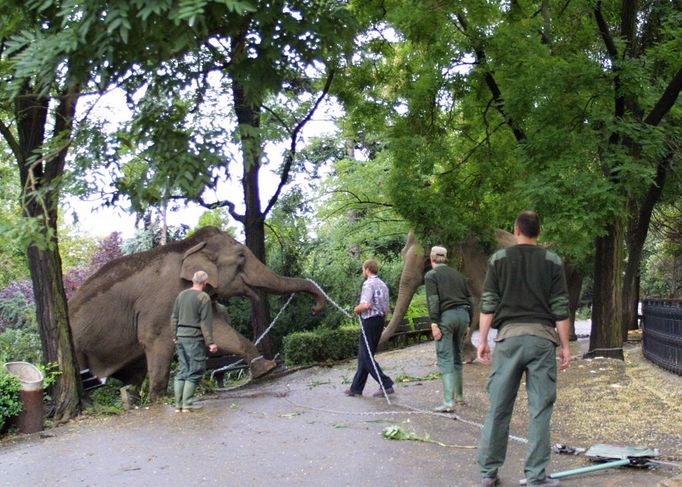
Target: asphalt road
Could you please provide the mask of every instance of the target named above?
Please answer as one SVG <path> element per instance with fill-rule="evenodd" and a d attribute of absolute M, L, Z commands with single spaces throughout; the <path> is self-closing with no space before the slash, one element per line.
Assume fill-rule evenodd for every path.
<path fill-rule="evenodd" d="M 378 360 L 390 376 L 414 379 L 397 384 L 390 406 L 385 399 L 371 397 L 377 386 L 370 378 L 364 397 L 347 397 L 342 393 L 354 373 L 355 362 L 347 362 L 330 367 L 315 367 L 272 378 L 205 399 L 205 409 L 195 413 L 175 413 L 170 406 L 159 404 L 113 417 L 85 419 L 32 435 L 18 436 L 0 442 L 0 486 L 14 487 L 47 485 L 52 486 L 389 486 L 474 486 L 480 483 L 475 450 L 486 405 L 484 389 L 487 367 L 480 364 L 465 365 L 465 394 L 470 402 L 457 413 L 463 421 L 424 412 L 440 402 L 440 381 L 426 379 L 435 370 L 433 344 L 427 343 L 378 355 Z M 680 474 L 674 468 L 638 469 L 624 467 L 563 481 L 566 486 L 656 486 Z M 507 460 L 501 471 L 502 485 L 515 486 L 523 475 L 525 444 L 521 441 L 510 441 Z M 555 472 L 588 464 L 583 457 L 554 454 L 550 467 Z M 391 440 L 381 435 L 386 427 L 397 427 L 423 441 Z M 522 439 L 526 431 L 513 422 L 512 433 Z M 571 419 L 555 413 L 555 421 L 563 422 Z M 562 382 L 570 379 L 569 375 L 560 377 L 560 400 Z"/>

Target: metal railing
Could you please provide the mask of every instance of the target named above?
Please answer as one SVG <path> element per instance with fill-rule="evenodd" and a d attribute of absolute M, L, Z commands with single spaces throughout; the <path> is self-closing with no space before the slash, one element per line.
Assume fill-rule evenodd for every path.
<path fill-rule="evenodd" d="M 664 368 L 679 375 L 682 375 L 682 299 L 664 299 L 648 298 L 643 301 L 642 307 L 643 323 L 643 353 L 647 359 Z"/>

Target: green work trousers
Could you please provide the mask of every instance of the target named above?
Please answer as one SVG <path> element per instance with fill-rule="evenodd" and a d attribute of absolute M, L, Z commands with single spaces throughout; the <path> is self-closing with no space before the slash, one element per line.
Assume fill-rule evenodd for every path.
<path fill-rule="evenodd" d="M 469 313 L 467 308 L 462 307 L 447 310 L 442 313 L 439 325 L 442 334 L 442 338 L 435 342 L 438 368 L 442 374 L 452 373 L 456 371 L 462 370 L 462 345 L 469 323 Z"/>
<path fill-rule="evenodd" d="M 207 352 L 205 341 L 201 338 L 188 338 L 178 337 L 176 345 L 176 349 L 179 363 L 179 368 L 175 378 L 178 381 L 189 381 L 199 385 L 206 368 Z"/>
<path fill-rule="evenodd" d="M 529 485 L 543 480 L 546 476 L 546 468 L 550 459 L 550 421 L 556 396 L 556 386 L 557 370 L 555 345 L 547 339 L 529 335 L 511 337 L 497 343 L 494 350 L 492 367 L 487 386 L 490 402 L 490 407 L 485 422 L 478 449 L 478 460 L 483 477 L 495 477 L 499 468 L 505 460 L 509 431 L 509 426 L 515 401 L 522 376 L 525 370 L 529 414 L 528 453 L 525 465 L 525 474 Z"/>

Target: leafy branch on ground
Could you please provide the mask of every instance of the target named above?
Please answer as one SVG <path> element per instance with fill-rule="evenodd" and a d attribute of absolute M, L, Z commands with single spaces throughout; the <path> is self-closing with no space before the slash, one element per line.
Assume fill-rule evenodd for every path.
<path fill-rule="evenodd" d="M 444 447 L 464 449 L 475 449 L 478 447 L 474 445 L 456 445 L 448 444 L 435 440 L 431 439 L 429 435 L 419 436 L 415 431 L 407 431 L 399 425 L 394 424 L 384 428 L 381 434 L 384 438 L 392 440 L 408 440 L 434 444 Z"/>

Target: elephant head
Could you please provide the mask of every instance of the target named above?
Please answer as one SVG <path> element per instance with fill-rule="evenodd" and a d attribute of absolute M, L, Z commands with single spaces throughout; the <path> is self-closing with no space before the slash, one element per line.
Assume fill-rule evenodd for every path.
<path fill-rule="evenodd" d="M 204 227 L 184 242 L 193 245 L 183 252 L 180 278 L 190 281 L 195 271 L 204 269 L 208 274 L 209 292 L 223 297 L 246 296 L 253 300 L 258 300 L 257 289 L 274 294 L 284 294 L 302 291 L 315 296 L 315 303 L 312 309 L 313 313 L 317 313 L 325 307 L 326 300 L 322 292 L 312 282 L 305 279 L 280 276 L 263 264 L 247 247 L 225 233 L 214 227 Z"/>

